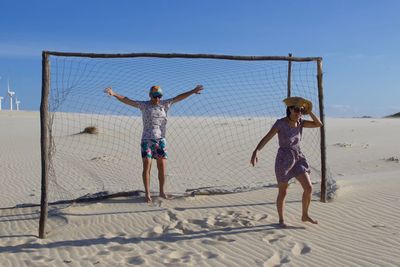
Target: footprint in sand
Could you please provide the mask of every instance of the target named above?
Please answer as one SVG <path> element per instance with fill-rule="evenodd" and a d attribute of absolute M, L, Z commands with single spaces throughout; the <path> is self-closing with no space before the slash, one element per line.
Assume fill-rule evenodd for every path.
<path fill-rule="evenodd" d="M 168 209 L 166 217 L 168 221 L 176 221 L 178 220 L 177 215 L 177 214 L 169 210 Z"/>
<path fill-rule="evenodd" d="M 178 214 L 170 210 L 168 210 L 164 215 L 162 222 L 155 219 L 159 224 L 141 234 L 141 238 L 155 238 L 164 235 L 179 235 L 196 233 L 205 229 L 209 230 L 230 227 L 240 227 L 244 226 L 249 227 L 256 225 L 256 223 L 267 218 L 269 215 L 256 214 L 252 214 L 248 211 L 243 212 L 233 211 L 229 211 L 213 216 L 201 219 L 196 219 L 182 220 L 178 218 Z M 213 238 L 214 240 L 207 239 L 203 241 L 204 244 L 213 245 L 219 242 L 233 242 L 237 240 L 228 238 L 221 236 Z M 269 241 L 274 242 L 274 240 L 268 240 Z"/>
<path fill-rule="evenodd" d="M 121 237 L 127 236 L 127 233 L 123 232 L 118 232 L 114 235 Z"/>
<path fill-rule="evenodd" d="M 86 257 L 80 258 L 80 265 L 83 266 L 93 266 L 100 263 L 102 261 L 96 256 L 89 256 L 91 257 Z M 101 266 L 103 265 L 98 265 Z M 83 263 L 84 262 L 86 263 Z"/>
<path fill-rule="evenodd" d="M 161 236 L 164 232 L 164 226 L 162 225 L 158 225 L 147 231 L 141 234 L 141 237 L 144 238 L 150 238 L 157 237 Z"/>
<path fill-rule="evenodd" d="M 202 228 L 209 228 L 209 223 L 207 222 L 210 222 L 206 219 L 198 220 L 200 219 L 189 219 L 188 221 L 189 223 L 194 224 Z"/>
<path fill-rule="evenodd" d="M 126 259 L 126 261 L 128 264 L 135 265 L 146 265 L 146 261 L 143 257 L 139 255 L 139 256 L 130 257 Z"/>
<path fill-rule="evenodd" d="M 214 226 L 223 227 L 227 227 L 232 225 L 233 223 L 233 225 L 237 224 L 233 221 L 229 221 L 222 219 L 217 219 L 217 221 L 215 221 Z"/>
<path fill-rule="evenodd" d="M 159 197 L 157 197 L 153 202 L 153 206 L 159 207 L 163 207 L 164 203 L 164 200 Z"/>
<path fill-rule="evenodd" d="M 213 220 L 209 220 L 210 222 L 214 221 L 213 225 L 220 227 L 237 226 L 243 226 L 248 227 L 255 226 L 257 222 L 258 222 L 265 219 L 269 216 L 267 215 L 255 214 L 250 214 L 252 213 L 248 211 L 244 212 L 232 211 L 228 211 L 228 212 L 217 215 Z"/>
<path fill-rule="evenodd" d="M 155 250 L 149 250 L 144 253 L 147 255 L 151 255 L 157 253 L 157 251 Z"/>
<path fill-rule="evenodd" d="M 169 252 L 164 258 L 164 263 L 168 264 L 172 264 L 187 263 L 191 262 L 193 260 L 193 256 L 195 256 L 195 253 L 191 252 L 173 251 L 171 252 Z"/>
<path fill-rule="evenodd" d="M 255 221 L 260 221 L 264 220 L 268 218 L 268 215 L 264 214 L 266 215 L 260 214 L 254 214 L 256 215 L 252 215 L 250 218 Z"/>
<path fill-rule="evenodd" d="M 107 250 L 102 250 L 98 252 L 97 251 L 97 255 L 102 256 L 107 256 L 111 254 L 111 252 Z"/>
<path fill-rule="evenodd" d="M 103 234 L 99 236 L 100 238 L 109 239 L 115 238 L 115 234 L 113 233 L 105 233 L 107 234 Z"/>
<path fill-rule="evenodd" d="M 167 245 L 157 245 L 156 248 L 158 251 L 165 250 L 169 248 Z"/>
<path fill-rule="evenodd" d="M 268 260 L 264 262 L 263 267 L 270 267 L 281 266 L 282 264 L 289 263 L 291 260 L 289 256 L 285 255 L 286 256 L 282 256 L 277 252 L 275 252 Z"/>
<path fill-rule="evenodd" d="M 291 251 L 294 256 L 298 256 L 306 254 L 310 252 L 311 252 L 311 247 L 303 243 L 300 243 L 294 242 L 290 245 L 292 246 Z"/>
<path fill-rule="evenodd" d="M 273 231 L 266 236 L 262 238 L 262 240 L 270 244 L 272 244 L 276 242 L 286 238 L 286 235 L 281 234 L 277 234 Z"/>
<path fill-rule="evenodd" d="M 199 224 L 203 223 L 199 220 L 188 220 L 184 219 L 182 220 L 178 218 L 178 214 L 175 213 L 169 210 L 164 214 L 162 221 L 163 221 L 163 230 L 162 228 L 161 230 L 159 225 L 156 229 L 155 227 L 151 232 L 158 234 L 189 234 L 199 230 L 198 224 Z M 160 217 L 155 217 L 154 220 L 160 223 L 161 222 L 159 218 Z"/>
<path fill-rule="evenodd" d="M 282 245 L 283 244 L 288 245 L 291 252 L 294 256 L 298 256 L 306 254 L 310 252 L 311 252 L 311 247 L 304 243 L 300 243 L 292 241 L 291 242 L 291 237 L 282 234 L 276 233 L 273 231 L 261 239 L 271 245 L 279 241 L 283 241 Z"/>
<path fill-rule="evenodd" d="M 210 216 L 206 218 L 200 219 L 179 220 L 177 214 L 169 210 L 165 215 L 165 220 L 168 222 L 173 222 L 167 228 L 170 232 L 173 228 L 183 232 L 184 233 L 189 233 L 197 230 L 204 229 L 215 229 L 229 227 L 237 227 L 244 226 L 248 227 L 255 226 L 257 222 L 267 219 L 268 215 L 256 214 L 252 214 L 246 210 L 246 212 L 228 211 L 214 216 Z"/>
<path fill-rule="evenodd" d="M 34 261 L 47 262 L 51 262 L 55 260 L 54 258 L 49 258 L 45 256 L 33 256 L 32 259 Z"/>
<path fill-rule="evenodd" d="M 179 230 L 177 231 L 184 234 L 190 234 L 194 232 L 195 232 L 193 228 L 188 221 L 184 220 L 178 220 L 173 229 L 175 230 Z"/>
<path fill-rule="evenodd" d="M 218 257 L 219 257 L 219 255 L 215 253 L 207 251 L 208 252 L 203 252 L 202 255 L 203 258 L 208 259 L 214 259 Z"/>

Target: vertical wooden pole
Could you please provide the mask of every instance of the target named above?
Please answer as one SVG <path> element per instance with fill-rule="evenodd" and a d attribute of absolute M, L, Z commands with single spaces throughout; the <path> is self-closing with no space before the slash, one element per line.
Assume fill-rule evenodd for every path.
<path fill-rule="evenodd" d="M 323 80 L 322 63 L 322 59 L 318 59 L 317 62 L 317 71 L 318 91 L 319 103 L 320 119 L 324 126 L 320 128 L 320 133 L 321 141 L 320 145 L 321 149 L 321 192 L 320 201 L 322 202 L 326 202 L 327 195 L 326 188 L 327 183 L 326 176 L 326 151 L 325 128 L 324 108 L 323 85 Z"/>
<path fill-rule="evenodd" d="M 49 164 L 49 111 L 48 100 L 49 94 L 50 76 L 49 55 L 43 50 L 42 57 L 42 92 L 40 109 L 41 131 L 41 204 L 39 226 L 39 238 L 45 238 L 46 234 L 45 229 L 48 213 L 48 186 Z"/>
<path fill-rule="evenodd" d="M 289 59 L 288 64 L 288 72 L 287 89 L 287 97 L 290 97 L 291 95 L 291 78 L 292 70 L 291 72 L 292 66 L 292 61 Z M 290 58 L 293 56 L 291 55 L 293 54 L 289 53 L 289 58 Z"/>

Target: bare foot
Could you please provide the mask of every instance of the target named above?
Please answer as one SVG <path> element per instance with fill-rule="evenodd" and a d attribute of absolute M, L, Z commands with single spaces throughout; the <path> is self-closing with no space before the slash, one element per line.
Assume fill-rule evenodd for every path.
<path fill-rule="evenodd" d="M 284 220 L 279 220 L 278 226 L 281 228 L 287 228 L 287 226 L 284 222 Z"/>
<path fill-rule="evenodd" d="M 169 196 L 168 195 L 164 193 L 160 193 L 160 195 L 159 196 L 165 199 L 169 199 Z"/>
<path fill-rule="evenodd" d="M 302 216 L 302 221 L 305 222 L 309 222 L 313 224 L 318 224 L 318 221 L 312 219 L 308 216 Z"/>
<path fill-rule="evenodd" d="M 152 203 L 152 199 L 151 196 L 145 196 L 145 200 L 148 204 Z"/>

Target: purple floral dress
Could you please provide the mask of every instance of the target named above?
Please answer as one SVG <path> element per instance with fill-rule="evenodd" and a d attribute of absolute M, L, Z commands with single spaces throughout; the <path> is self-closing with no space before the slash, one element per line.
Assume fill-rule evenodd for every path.
<path fill-rule="evenodd" d="M 291 127 L 284 117 L 276 121 L 272 128 L 276 128 L 278 131 L 279 147 L 275 163 L 275 171 L 276 177 L 278 182 L 288 182 L 292 178 L 307 172 L 310 173 L 310 169 L 306 159 L 304 155 L 300 149 L 300 142 L 303 128 L 304 124 L 304 121 L 300 119 L 299 122 L 298 127 Z"/>

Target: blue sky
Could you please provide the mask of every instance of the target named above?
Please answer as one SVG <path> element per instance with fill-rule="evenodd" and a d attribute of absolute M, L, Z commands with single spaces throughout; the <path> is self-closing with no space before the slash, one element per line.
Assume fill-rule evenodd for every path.
<path fill-rule="evenodd" d="M 277 1 L 213 0 L 194 1 L 188 0 L 157 0 L 149 1 L 119 0 L 110 1 L 100 0 L 39 1 L 1 0 L 0 12 L 0 96 L 5 96 L 8 80 L 21 101 L 21 109 L 38 110 L 40 103 L 41 81 L 41 50 L 110 53 L 140 52 L 210 53 L 242 55 L 286 55 L 291 52 L 294 56 L 323 56 L 325 106 L 327 116 L 337 117 L 370 116 L 383 116 L 400 112 L 400 88 L 397 78 L 400 71 L 400 20 L 398 15 L 400 1 L 342 0 L 333 1 L 309 0 L 302 1 L 286 0 Z M 9 105 L 3 102 L 3 107 Z"/>

